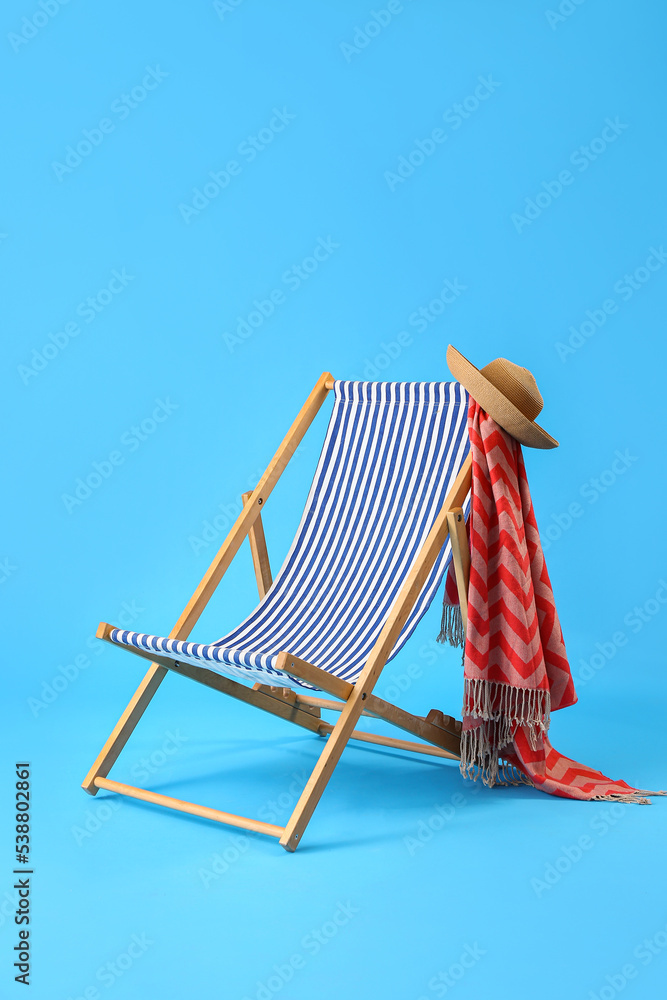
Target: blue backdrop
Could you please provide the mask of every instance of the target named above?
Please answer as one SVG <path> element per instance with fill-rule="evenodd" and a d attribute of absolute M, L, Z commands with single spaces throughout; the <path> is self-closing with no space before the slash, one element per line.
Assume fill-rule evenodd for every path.
<path fill-rule="evenodd" d="M 3 996 L 23 995 L 14 981 L 13 796 L 15 762 L 30 760 L 33 779 L 32 995 L 40 1000 L 107 997 L 308 998 L 561 997 L 656 997 L 667 970 L 664 800 L 645 808 L 557 800 L 527 788 L 487 789 L 464 783 L 455 765 L 356 745 L 346 751 L 296 854 L 287 856 L 274 841 L 108 795 L 85 796 L 80 782 L 143 674 L 140 663 L 92 638 L 99 619 L 165 635 L 176 620 L 239 509 L 321 371 L 343 378 L 446 380 L 445 350 L 451 341 L 479 366 L 501 354 L 533 370 L 546 401 L 541 423 L 562 442 L 558 451 L 527 453 L 528 472 L 580 703 L 553 719 L 552 740 L 562 752 L 642 787 L 666 787 L 664 642 L 667 593 L 663 458 L 667 225 L 665 209 L 664 5 L 655 0 L 548 0 L 292 3 L 244 0 L 186 5 L 10 0 L 1 13 L 5 148 L 0 243 L 5 318 L 3 507 L 0 590 L 5 615 L 0 930 Z M 116 779 L 284 824 L 322 742 L 180 678 L 168 677 L 112 773 Z M 435 706 L 458 715 L 461 697 L 460 655 L 434 644 L 440 617 L 434 605 L 411 642 L 383 674 L 377 692 L 420 714 Z M 271 499 L 263 516 L 273 567 L 279 566 L 296 526 L 327 418 L 323 411 Z M 240 620 L 257 599 L 249 552 L 245 545 L 192 637 L 213 640 Z"/>

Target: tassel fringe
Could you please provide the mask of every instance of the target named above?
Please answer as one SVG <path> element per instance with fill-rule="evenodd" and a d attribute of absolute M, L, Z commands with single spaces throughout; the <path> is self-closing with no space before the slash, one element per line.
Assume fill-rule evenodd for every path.
<path fill-rule="evenodd" d="M 643 804 L 652 805 L 650 799 L 644 796 L 650 795 L 655 796 L 667 795 L 667 791 L 650 791 L 637 789 L 632 792 L 624 793 L 617 793 L 606 795 L 596 795 L 592 797 L 592 801 L 612 801 L 629 804 Z"/>
<path fill-rule="evenodd" d="M 466 679 L 464 683 L 463 718 L 477 721 L 461 732 L 461 746 L 460 769 L 463 776 L 476 780 L 480 777 L 485 785 L 532 783 L 513 766 L 503 759 L 502 750 L 513 745 L 513 735 L 517 727 L 524 727 L 532 749 L 537 749 L 538 738 L 548 732 L 550 720 L 550 692 L 543 689 L 516 688 L 508 684 L 478 679 Z"/>
<path fill-rule="evenodd" d="M 465 636 L 461 614 L 460 605 L 443 604 L 443 609 L 440 632 L 437 637 L 437 641 L 441 643 L 449 643 L 451 646 L 463 648 L 465 644 Z"/>

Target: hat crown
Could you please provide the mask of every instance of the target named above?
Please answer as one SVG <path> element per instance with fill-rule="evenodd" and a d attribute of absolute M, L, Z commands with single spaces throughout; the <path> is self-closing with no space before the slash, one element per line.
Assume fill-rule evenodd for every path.
<path fill-rule="evenodd" d="M 528 369 L 519 366 L 504 358 L 497 358 L 481 369 L 480 373 L 511 402 L 515 405 L 527 419 L 534 421 L 543 408 L 543 400 L 534 377 Z"/>

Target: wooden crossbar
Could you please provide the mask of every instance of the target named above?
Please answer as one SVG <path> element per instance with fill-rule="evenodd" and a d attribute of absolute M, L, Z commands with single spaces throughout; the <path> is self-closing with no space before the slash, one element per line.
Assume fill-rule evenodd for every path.
<path fill-rule="evenodd" d="M 371 743 L 406 751 L 441 757 L 453 760 L 459 760 L 458 755 L 440 747 L 411 741 L 407 741 L 363 731 L 355 730 L 351 734 L 350 739 Z M 330 724 L 323 722 L 320 729 L 329 733 L 333 732 L 335 727 Z"/>
<path fill-rule="evenodd" d="M 105 778 L 97 777 L 95 781 L 96 788 L 101 788 L 153 804 L 159 805 L 229 825 L 279 838 L 284 831 L 282 827 L 262 821 L 240 816 L 175 798 Z"/>
<path fill-rule="evenodd" d="M 305 705 L 338 712 L 342 711 L 345 706 L 345 702 L 324 698 L 298 693 L 295 700 L 298 706 Z M 372 712 L 364 709 L 362 713 L 363 716 L 376 717 Z"/>

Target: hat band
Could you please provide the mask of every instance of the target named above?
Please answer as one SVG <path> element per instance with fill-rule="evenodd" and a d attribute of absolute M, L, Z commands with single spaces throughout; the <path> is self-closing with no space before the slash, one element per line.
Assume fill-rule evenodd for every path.
<path fill-rule="evenodd" d="M 542 409 L 542 404 L 532 393 L 503 366 L 494 361 L 479 370 L 497 390 L 518 408 L 527 419 L 534 421 Z"/>

